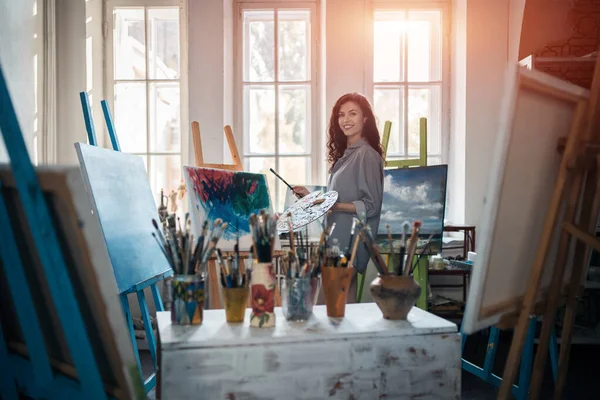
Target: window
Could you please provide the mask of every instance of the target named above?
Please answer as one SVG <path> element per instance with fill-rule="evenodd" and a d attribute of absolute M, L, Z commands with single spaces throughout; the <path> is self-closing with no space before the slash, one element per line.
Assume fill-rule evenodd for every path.
<path fill-rule="evenodd" d="M 181 96 L 182 61 L 180 46 L 180 13 L 177 1 L 126 1 L 108 2 L 107 77 L 107 98 L 113 100 L 112 108 L 115 127 L 122 151 L 142 156 L 147 170 L 155 201 L 159 203 L 161 189 L 167 194 L 179 186 L 182 178 L 182 146 L 185 142 L 182 137 Z"/>
<path fill-rule="evenodd" d="M 443 133 L 446 119 L 443 112 L 444 67 L 443 50 L 442 9 L 423 10 L 401 9 L 386 11 L 375 9 L 373 25 L 373 55 L 372 84 L 374 109 L 382 132 L 385 120 L 393 122 L 387 154 L 387 160 L 419 158 L 419 119 L 426 116 L 428 123 L 428 164 L 438 164 L 442 162 L 443 154 Z"/>
<path fill-rule="evenodd" d="M 242 132 L 242 153 L 246 170 L 263 173 L 267 175 L 275 211 L 282 211 L 287 187 L 270 172 L 268 168 L 273 168 L 291 184 L 308 184 L 312 182 L 317 157 L 313 154 L 316 126 L 316 91 L 315 13 L 314 5 L 306 6 L 299 4 L 293 8 L 274 7 L 270 8 L 257 8 L 249 4 L 242 4 L 239 9 L 238 38 L 238 77 L 239 87 L 237 93 L 240 99 L 237 120 Z"/>

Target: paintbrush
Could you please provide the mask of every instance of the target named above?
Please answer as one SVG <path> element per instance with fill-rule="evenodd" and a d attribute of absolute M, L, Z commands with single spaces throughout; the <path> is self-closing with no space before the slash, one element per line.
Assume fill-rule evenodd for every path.
<path fill-rule="evenodd" d="M 421 221 L 413 221 L 413 228 L 410 240 L 406 263 L 406 266 L 403 272 L 403 276 L 408 276 L 412 269 L 413 259 L 418 242 L 418 236 L 421 224 Z"/>
<path fill-rule="evenodd" d="M 401 242 L 400 254 L 399 259 L 399 266 L 397 271 L 397 275 L 401 275 L 403 272 L 405 255 L 406 245 L 406 238 L 408 234 L 408 232 L 410 228 L 410 225 L 406 220 L 403 224 L 403 230 Z"/>
<path fill-rule="evenodd" d="M 418 256 L 416 261 L 413 265 L 413 269 L 419 264 L 421 259 L 427 252 L 433 239 L 434 233 L 432 233 L 428 238 L 426 243 L 420 251 L 415 251 L 418 252 Z"/>
<path fill-rule="evenodd" d="M 388 265 L 394 266 L 393 260 L 394 260 L 393 244 L 392 239 L 391 230 L 389 225 L 386 225 L 388 242 L 389 244 L 389 260 Z"/>
<path fill-rule="evenodd" d="M 168 262 L 170 266 L 174 271 L 175 273 L 175 267 L 171 258 L 167 253 L 164 246 L 161 243 L 156 234 L 156 233 L 153 232 L 152 235 L 155 239 L 161 250 L 167 259 Z"/>
<path fill-rule="evenodd" d="M 297 193 L 294 191 L 292 186 L 288 183 L 272 168 L 270 168 L 270 171 L 284 183 L 294 194 L 297 198 L 301 198 L 301 195 Z"/>
<path fill-rule="evenodd" d="M 374 239 L 371 232 L 369 225 L 365 225 L 361 230 L 360 233 L 366 245 L 369 252 L 370 256 L 374 263 L 378 271 L 382 275 L 388 275 L 388 269 L 385 262 L 382 257 L 378 249 Z"/>

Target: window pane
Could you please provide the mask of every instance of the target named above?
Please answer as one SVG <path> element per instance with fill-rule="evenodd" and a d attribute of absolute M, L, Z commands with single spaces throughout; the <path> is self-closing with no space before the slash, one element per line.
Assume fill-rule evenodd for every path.
<path fill-rule="evenodd" d="M 405 37 L 403 28 L 404 24 L 404 12 L 376 12 L 374 24 L 374 82 L 399 82 L 404 80 L 404 75 L 403 71 L 404 63 L 404 43 Z"/>
<path fill-rule="evenodd" d="M 179 45 L 179 9 L 175 7 L 168 8 L 148 8 L 148 59 L 149 77 L 152 79 L 177 79 L 179 75 L 180 52 Z"/>
<path fill-rule="evenodd" d="M 279 88 L 279 153 L 300 154 L 308 152 L 308 135 L 310 123 L 310 85 L 303 85 L 287 86 L 281 85 Z"/>
<path fill-rule="evenodd" d="M 429 87 L 409 88 L 408 95 L 408 130 L 409 140 L 408 144 L 409 154 L 417 156 L 419 153 L 419 134 L 420 124 L 419 119 L 423 117 L 427 118 L 428 146 L 428 154 L 435 155 L 441 154 L 441 93 L 439 85 Z"/>
<path fill-rule="evenodd" d="M 374 87 L 374 106 L 376 117 L 378 120 L 378 127 L 383 139 L 383 130 L 386 119 L 392 122 L 392 126 L 387 153 L 388 156 L 399 155 L 404 154 L 404 122 L 402 117 L 404 108 L 403 103 L 404 93 L 404 87 L 388 88 Z"/>
<path fill-rule="evenodd" d="M 408 80 L 415 82 L 437 81 L 441 80 L 441 61 L 442 57 L 441 42 L 441 11 L 409 11 L 408 36 Z"/>
<path fill-rule="evenodd" d="M 113 40 L 114 44 L 114 79 L 143 79 L 146 77 L 145 68 L 146 46 L 145 42 L 144 21 L 144 8 L 114 8 L 114 17 Z"/>
<path fill-rule="evenodd" d="M 244 11 L 243 38 L 244 80 L 254 82 L 273 82 L 275 77 L 274 68 L 274 11 Z"/>
<path fill-rule="evenodd" d="M 146 87 L 144 83 L 116 83 L 114 92 L 115 96 L 114 103 L 115 125 L 121 150 L 125 152 L 130 152 L 145 153 L 147 149 L 146 99 Z"/>
<path fill-rule="evenodd" d="M 277 171 L 286 181 L 292 185 L 297 184 L 299 185 L 310 184 L 310 157 L 281 157 L 279 160 L 279 170 Z M 278 186 L 277 191 L 277 208 L 280 212 L 284 212 L 284 207 L 286 192 L 290 190 L 286 185 L 281 182 L 277 182 Z"/>
<path fill-rule="evenodd" d="M 285 11 L 278 11 L 278 42 L 279 56 L 278 54 L 279 81 L 306 81 L 310 80 L 309 72 L 310 70 L 310 11 L 306 10 L 289 10 Z"/>
<path fill-rule="evenodd" d="M 274 86 L 263 86 L 246 86 L 244 90 L 245 91 L 244 112 L 244 125 L 246 132 L 245 137 L 248 142 L 248 148 L 250 153 L 258 154 L 275 153 L 275 97 Z"/>
<path fill-rule="evenodd" d="M 168 83 L 162 82 L 160 83 L 149 83 L 149 97 L 150 139 L 150 152 L 180 152 L 181 149 L 180 98 L 179 82 Z"/>
<path fill-rule="evenodd" d="M 247 169 L 251 172 L 257 173 L 261 173 L 266 175 L 271 201 L 275 204 L 275 198 L 274 196 L 276 192 L 277 179 L 274 174 L 270 173 L 270 168 L 276 170 L 275 157 L 262 158 L 264 157 L 247 157 L 246 160 Z"/>
<path fill-rule="evenodd" d="M 182 169 L 180 157 L 179 155 L 160 156 L 153 156 L 149 156 L 150 164 L 150 183 L 152 191 L 156 204 L 160 204 L 160 192 L 162 188 L 165 195 L 169 195 L 172 191 L 176 191 L 181 183 L 181 171 Z M 177 206 L 181 207 L 181 203 Z"/>

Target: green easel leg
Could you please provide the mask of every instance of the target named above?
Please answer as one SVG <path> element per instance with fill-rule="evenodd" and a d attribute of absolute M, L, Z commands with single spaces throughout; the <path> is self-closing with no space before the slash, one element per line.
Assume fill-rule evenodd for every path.
<path fill-rule="evenodd" d="M 428 263 L 429 265 L 428 257 L 423 256 L 414 270 L 413 275 L 415 280 L 421 288 L 421 294 L 417 300 L 416 306 L 426 311 L 427 311 L 427 304 L 428 272 Z"/>

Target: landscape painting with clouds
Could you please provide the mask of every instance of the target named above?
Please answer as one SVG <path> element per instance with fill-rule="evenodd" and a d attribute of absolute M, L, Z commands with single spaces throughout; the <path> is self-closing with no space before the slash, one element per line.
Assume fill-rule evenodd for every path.
<path fill-rule="evenodd" d="M 402 226 L 405 221 L 409 222 L 412 230 L 412 225 L 415 220 L 420 220 L 422 223 L 419 236 L 418 248 L 422 248 L 426 243 L 428 238 L 433 234 L 432 241 L 426 251 L 427 254 L 437 254 L 441 249 L 445 208 L 447 173 L 447 165 L 437 165 L 435 166 L 410 168 L 388 169 L 384 170 L 384 191 L 383 202 L 377 241 L 384 251 L 388 252 L 387 233 L 386 225 L 390 225 L 395 252 L 399 251 L 402 232 Z"/>

